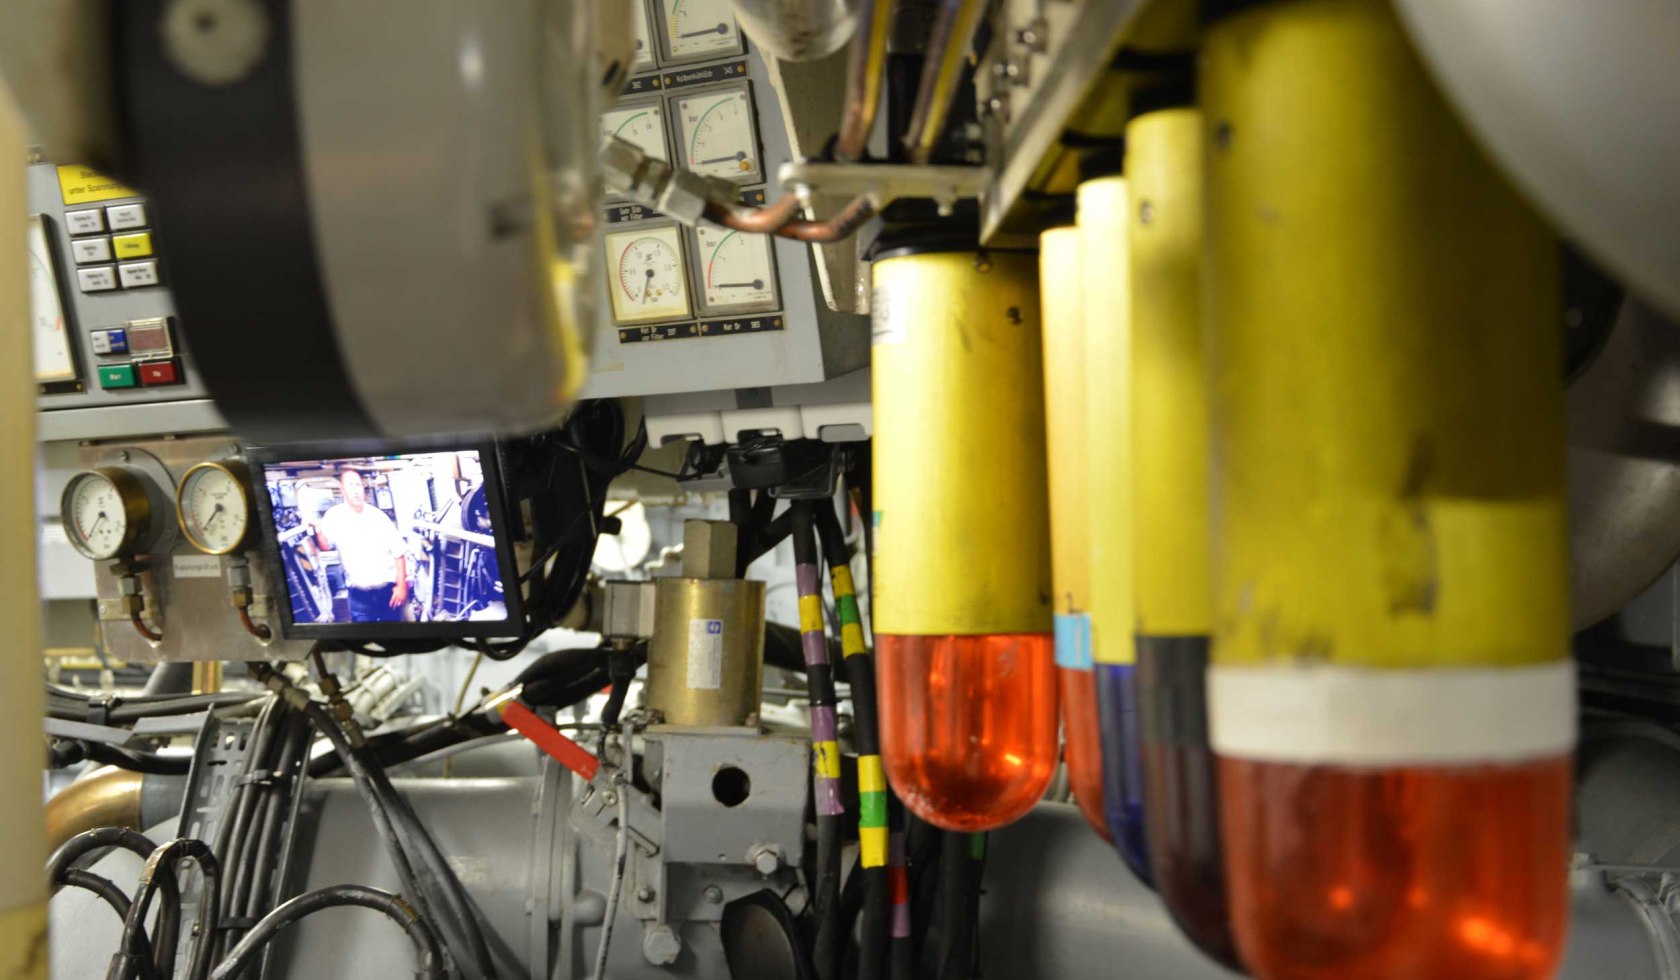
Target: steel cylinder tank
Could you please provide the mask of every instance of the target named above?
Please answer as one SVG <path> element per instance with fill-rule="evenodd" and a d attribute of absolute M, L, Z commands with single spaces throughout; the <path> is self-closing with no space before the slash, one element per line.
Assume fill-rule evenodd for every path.
<path fill-rule="evenodd" d="M 1036 255 L 966 249 L 938 252 L 886 252 L 874 261 L 873 335 L 875 584 L 874 606 L 884 759 L 889 782 L 908 808 L 930 823 L 954 831 L 980 831 L 1004 825 L 1024 814 L 1041 797 L 1057 764 L 1057 695 L 1053 653 L 1043 386 Z"/>
<path fill-rule="evenodd" d="M 1226 965 L 1237 965 L 1228 917 L 1216 777 L 1206 724 L 1205 678 L 1212 628 L 1212 586 L 1210 569 L 1208 396 L 1200 297 L 1203 214 L 1203 128 L 1201 112 L 1190 106 L 1149 111 L 1128 123 L 1126 173 L 1131 193 L 1130 229 L 1136 628 L 1136 654 L 1147 842 L 1153 883 L 1176 922 L 1199 947 Z"/>
<path fill-rule="evenodd" d="M 1148 860 L 1145 846 L 1141 763 L 1135 678 L 1131 449 L 1131 318 L 1127 183 L 1122 177 L 1101 177 L 1084 182 L 1078 190 L 1078 226 L 1080 230 L 1086 342 L 1090 524 L 1091 637 L 1102 744 L 1105 810 L 1112 842 L 1131 868 L 1147 881 Z"/>
<path fill-rule="evenodd" d="M 1243 962 L 1263 980 L 1537 979 L 1554 975 L 1566 931 L 1574 704 L 1566 533 L 1559 246 L 1548 228 L 1480 153 L 1433 87 L 1383 0 L 1289 0 L 1247 5 L 1210 23 L 1198 79 L 1207 130 L 1206 314 L 1212 397 L 1214 645 L 1208 680 L 1210 735 L 1218 763 L 1231 911 Z"/>
<path fill-rule="evenodd" d="M 1106 839 L 1109 833 L 1103 809 L 1101 747 L 1089 613 L 1089 507 L 1086 426 L 1087 411 L 1080 243 L 1079 229 L 1066 226 L 1043 233 L 1040 242 L 1040 277 L 1042 304 L 1045 402 L 1048 452 L 1056 662 L 1059 686 L 1065 760 L 1070 790 L 1086 820 Z"/>

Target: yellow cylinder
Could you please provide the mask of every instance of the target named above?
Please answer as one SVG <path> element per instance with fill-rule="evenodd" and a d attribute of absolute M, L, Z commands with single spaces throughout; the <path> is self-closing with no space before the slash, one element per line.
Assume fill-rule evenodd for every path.
<path fill-rule="evenodd" d="M 713 579 L 675 577 L 655 579 L 655 622 L 648 650 L 647 704 L 667 725 L 713 727 L 757 726 L 759 719 L 762 688 L 765 586 L 762 582 L 730 578 Z"/>
<path fill-rule="evenodd" d="M 1567 930 L 1571 773 L 1576 708 L 1570 650 L 1558 244 L 1548 228 L 1483 156 L 1430 81 L 1386 0 L 1284 0 L 1247 6 L 1212 23 L 1199 65 L 1208 134 L 1206 310 L 1212 390 L 1215 640 L 1207 684 L 1233 923 L 1244 962 L 1259 980 L 1444 977 L 1460 980 L 1536 980 L 1553 976 Z"/>
<path fill-rule="evenodd" d="M 1217 339 L 1213 361 L 1221 499 L 1218 659 L 1227 663 L 1300 658 L 1385 667 L 1536 662 L 1565 656 L 1569 631 L 1557 241 L 1472 143 L 1425 78 L 1391 12 L 1378 0 L 1315 0 L 1232 18 L 1208 39 L 1202 79 L 1210 126 L 1210 320 Z"/>
<path fill-rule="evenodd" d="M 1205 353 L 1201 317 L 1202 156 L 1203 136 L 1200 112 L 1192 107 L 1149 112 L 1128 124 L 1126 172 L 1133 198 L 1130 240 L 1133 413 L 1134 570 L 1137 633 L 1141 636 L 1205 636 L 1212 627 L 1212 591 L 1209 561 L 1209 440 Z"/>
<path fill-rule="evenodd" d="M 1044 385 L 1055 615 L 1060 616 L 1086 613 L 1090 578 L 1086 382 L 1084 366 L 1086 359 L 1079 230 L 1074 227 L 1057 228 L 1042 234 L 1040 256 L 1043 327 Z"/>
<path fill-rule="evenodd" d="M 965 635 L 1050 633 L 1051 588 L 1043 390 L 1036 261 L 1031 253 L 953 252 L 890 257 L 874 265 L 874 395 L 875 631 L 903 635 Z"/>
<path fill-rule="evenodd" d="M 1134 662 L 1132 636 L 1136 619 L 1132 556 L 1133 534 L 1130 264 L 1127 221 L 1129 196 L 1126 181 L 1118 176 L 1089 180 L 1078 189 L 1078 219 L 1083 251 L 1082 276 L 1085 296 L 1087 395 L 1088 492 L 1090 501 L 1089 554 L 1093 653 L 1098 664 L 1127 665 Z"/>
<path fill-rule="evenodd" d="M 39 642 L 35 510 L 35 383 L 29 356 L 16 356 L 0 366 L 0 520 L 0 538 L 7 542 L 7 561 L 0 564 L 0 620 L 7 623 L 11 654 L 4 659 L 11 673 L 0 684 L 0 744 L 17 747 L 38 746 L 43 709 L 38 656 Z M 43 813 L 40 804 L 40 761 L 38 751 L 0 752 L 0 829 L 11 851 L 0 867 L 0 977 L 36 980 L 47 975 L 45 892 L 40 870 L 45 862 Z M 0 228 L 24 229 L 28 212 L 25 203 L 25 136 L 16 107 L 4 82 L 0 81 L 0 208 Z M 7 351 L 24 352 L 31 348 L 24 241 L 21 233 L 0 234 L 0 342 Z"/>

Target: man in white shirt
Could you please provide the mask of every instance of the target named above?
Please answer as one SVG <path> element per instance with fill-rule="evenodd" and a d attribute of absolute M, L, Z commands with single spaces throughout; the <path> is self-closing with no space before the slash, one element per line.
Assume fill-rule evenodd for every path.
<path fill-rule="evenodd" d="M 347 589 L 352 622 L 398 622 L 408 595 L 406 547 L 393 521 L 376 507 L 368 504 L 362 475 L 354 469 L 344 468 L 339 476 L 344 501 L 330 508 L 312 527 L 320 549 L 338 551 Z"/>

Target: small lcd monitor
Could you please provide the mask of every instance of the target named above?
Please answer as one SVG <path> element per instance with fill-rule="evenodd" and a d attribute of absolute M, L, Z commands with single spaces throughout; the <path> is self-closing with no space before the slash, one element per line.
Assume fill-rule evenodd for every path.
<path fill-rule="evenodd" d="M 364 451 L 342 447 L 270 446 L 252 452 L 266 555 L 276 584 L 284 634 L 288 639 L 382 639 L 517 636 L 523 633 L 513 542 L 492 444 L 484 443 L 466 448 Z"/>

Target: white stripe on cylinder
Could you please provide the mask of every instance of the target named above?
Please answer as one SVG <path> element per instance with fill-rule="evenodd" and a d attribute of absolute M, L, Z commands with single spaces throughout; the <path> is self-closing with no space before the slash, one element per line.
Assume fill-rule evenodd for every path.
<path fill-rule="evenodd" d="M 1212 665 L 1207 677 L 1212 748 L 1221 756 L 1252 761 L 1358 767 L 1500 765 L 1556 757 L 1572 752 L 1576 739 L 1575 668 L 1570 660 L 1506 668 L 1381 669 L 1319 664 L 1287 664 L 1268 666 Z"/>

